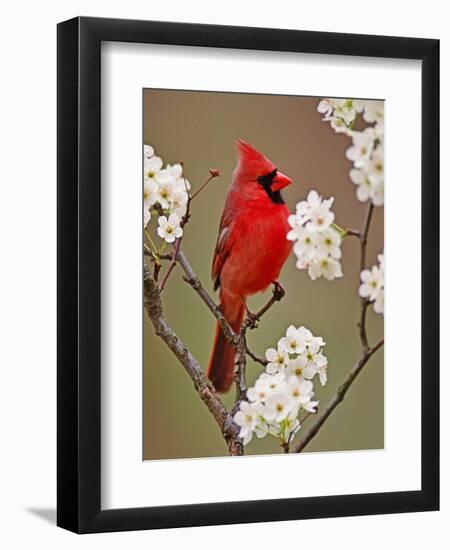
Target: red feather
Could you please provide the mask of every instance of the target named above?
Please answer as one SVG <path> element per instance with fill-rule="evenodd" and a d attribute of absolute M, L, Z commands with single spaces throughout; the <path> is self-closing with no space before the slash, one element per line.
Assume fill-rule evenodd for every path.
<path fill-rule="evenodd" d="M 289 178 L 277 170 L 274 164 L 266 157 L 246 142 L 239 140 L 237 144 L 238 154 L 238 162 L 227 197 L 219 228 L 219 232 L 212 267 L 212 274 L 215 289 L 220 287 L 220 301 L 225 318 L 236 332 L 240 329 L 245 314 L 247 297 L 265 290 L 272 282 L 277 280 L 291 249 L 291 243 L 285 238 L 290 228 L 288 222 L 289 210 L 280 198 L 279 190 L 292 182 Z M 218 392 L 226 392 L 233 382 L 234 358 L 234 349 L 227 342 L 218 324 L 214 345 L 207 374 Z"/>

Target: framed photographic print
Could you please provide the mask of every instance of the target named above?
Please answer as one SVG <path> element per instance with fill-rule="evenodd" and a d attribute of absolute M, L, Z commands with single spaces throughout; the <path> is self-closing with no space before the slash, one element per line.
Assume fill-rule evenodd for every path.
<path fill-rule="evenodd" d="M 439 44 L 437 40 L 157 22 L 80 18 L 58 24 L 58 526 L 80 533 L 434 510 L 439 507 Z"/>

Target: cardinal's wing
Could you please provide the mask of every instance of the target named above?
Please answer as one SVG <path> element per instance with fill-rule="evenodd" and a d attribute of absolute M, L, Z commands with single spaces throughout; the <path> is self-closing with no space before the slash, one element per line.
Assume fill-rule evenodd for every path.
<path fill-rule="evenodd" d="M 232 224 L 231 220 L 227 220 L 225 215 L 223 216 L 221 222 L 212 265 L 212 278 L 214 282 L 214 290 L 220 287 L 220 277 L 221 271 L 230 252 L 232 247 L 232 240 L 231 236 L 232 232 Z"/>

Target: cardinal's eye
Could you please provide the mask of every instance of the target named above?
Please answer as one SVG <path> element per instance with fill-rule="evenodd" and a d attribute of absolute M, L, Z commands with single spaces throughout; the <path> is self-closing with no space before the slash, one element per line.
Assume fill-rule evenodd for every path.
<path fill-rule="evenodd" d="M 277 169 L 275 168 L 274 170 L 264 175 L 258 176 L 257 179 L 258 182 L 265 187 L 270 187 L 271 184 L 277 173 Z"/>

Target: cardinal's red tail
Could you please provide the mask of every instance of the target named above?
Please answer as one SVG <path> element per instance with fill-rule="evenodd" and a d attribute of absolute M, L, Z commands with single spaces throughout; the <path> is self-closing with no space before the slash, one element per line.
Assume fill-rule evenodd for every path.
<path fill-rule="evenodd" d="M 234 363 L 235 354 L 234 349 L 227 341 L 220 327 L 219 323 L 217 323 L 214 344 L 208 368 L 207 374 L 217 392 L 223 393 L 227 391 L 233 383 Z M 245 303 L 240 299 L 237 301 L 232 301 L 228 300 L 221 300 L 224 315 L 235 332 L 239 332 L 245 313 Z"/>

